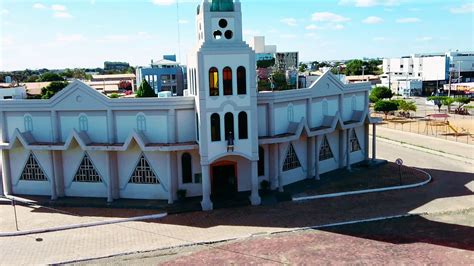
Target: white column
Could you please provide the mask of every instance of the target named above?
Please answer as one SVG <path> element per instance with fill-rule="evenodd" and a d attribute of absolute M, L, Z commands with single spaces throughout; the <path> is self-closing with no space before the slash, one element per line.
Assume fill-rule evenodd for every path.
<path fill-rule="evenodd" d="M 111 167 L 111 160 L 109 152 L 106 152 L 106 166 L 108 179 L 107 186 L 107 201 L 108 203 L 112 203 L 113 201 L 113 181 Z"/>
<path fill-rule="evenodd" d="M 177 198 L 178 183 L 177 168 L 177 152 L 169 152 L 169 167 L 170 179 L 169 196 L 168 203 L 172 205 Z"/>
<path fill-rule="evenodd" d="M 2 172 L 0 175 L 0 196 L 1 196 L 5 195 L 7 190 L 6 185 L 4 189 L 4 184 L 5 180 L 10 176 L 8 175 L 7 175 L 5 170 L 4 170 L 6 162 L 3 158 L 3 154 L 8 151 L 4 150 L 0 150 L 0 153 L 2 153 L 2 162 Z M 6 131 L 6 126 L 5 117 L 4 119 L 5 113 L 2 111 L 0 111 L 0 123 L 1 127 L 0 134 L 0 141 L 5 142 L 7 141 Z"/>
<path fill-rule="evenodd" d="M 252 184 L 250 200 L 252 205 L 256 206 L 261 204 L 261 199 L 259 195 L 259 191 L 258 166 L 258 161 L 251 161 L 251 186 Z"/>
<path fill-rule="evenodd" d="M 211 186 L 210 173 L 210 169 L 209 165 L 201 165 L 202 173 L 202 199 L 201 204 L 203 211 L 209 211 L 213 209 L 213 204 L 210 197 L 211 193 Z"/>
<path fill-rule="evenodd" d="M 371 124 L 367 123 L 365 124 L 364 125 L 364 131 L 365 135 L 364 140 L 365 144 L 364 142 L 365 161 L 367 162 L 368 161 L 370 156 L 369 153 L 369 143 L 370 139 L 369 138 L 370 125 Z"/>
<path fill-rule="evenodd" d="M 107 122 L 108 138 L 109 144 L 114 144 L 115 142 L 116 137 L 115 136 L 115 124 L 113 111 L 110 109 L 108 109 L 107 112 Z"/>
<path fill-rule="evenodd" d="M 11 184 L 12 180 L 11 181 L 10 164 L 9 151 L 7 150 L 2 150 L 2 165 L 3 185 L 4 194 L 12 195 L 12 188 Z"/>
<path fill-rule="evenodd" d="M 315 159 L 314 161 L 315 155 L 315 148 L 316 148 L 314 144 L 315 140 L 315 137 L 308 137 L 307 140 L 307 177 L 308 179 L 312 179 L 315 175 Z"/>
<path fill-rule="evenodd" d="M 52 175 L 50 179 L 51 191 L 51 200 L 57 200 L 57 196 L 56 181 L 57 177 L 56 176 L 55 166 L 54 157 L 54 151 L 50 151 L 49 153 L 51 158 L 51 163 Z"/>
<path fill-rule="evenodd" d="M 0 175 L 0 197 L 5 195 L 4 191 L 3 176 L 3 170 L 2 173 Z M 3 152 L 1 149 L 0 152 L 1 153 L 3 154 Z M 3 165 L 2 163 L 2 167 L 3 169 Z M 1 165 L 1 161 L 0 163 Z"/>
<path fill-rule="evenodd" d="M 64 187 L 64 180 L 63 167 L 62 152 L 60 151 L 52 151 L 53 163 L 53 169 L 54 173 L 55 181 L 57 196 L 59 197 L 63 197 L 65 196 Z"/>
<path fill-rule="evenodd" d="M 316 136 L 315 147 L 316 151 L 315 152 L 315 179 L 318 180 L 320 179 L 320 156 L 321 140 L 322 136 Z"/>
<path fill-rule="evenodd" d="M 277 170 L 278 176 L 278 184 L 279 192 L 283 192 L 284 191 L 283 186 L 282 167 L 282 163 L 280 151 L 280 144 L 277 144 L 277 160 L 276 164 L 278 165 L 278 172 Z"/>
<path fill-rule="evenodd" d="M 372 135 L 372 161 L 375 161 L 376 159 L 376 124 L 373 124 L 372 127 L 373 127 L 372 130 L 373 130 Z"/>
<path fill-rule="evenodd" d="M 351 171 L 350 152 L 350 130 L 352 129 L 348 129 L 346 135 L 346 165 L 346 169 L 349 171 Z"/>
<path fill-rule="evenodd" d="M 279 161 L 278 154 L 278 144 L 271 144 L 269 145 L 270 149 L 270 161 L 269 159 L 270 164 L 270 168 L 272 169 L 270 178 L 271 182 L 271 189 L 274 190 L 278 189 L 279 185 L 278 186 L 279 178 L 279 168 L 278 159 Z"/>

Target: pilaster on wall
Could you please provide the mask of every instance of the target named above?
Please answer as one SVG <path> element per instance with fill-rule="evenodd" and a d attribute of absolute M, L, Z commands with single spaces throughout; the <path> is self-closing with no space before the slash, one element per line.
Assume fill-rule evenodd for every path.
<path fill-rule="evenodd" d="M 310 179 L 314 177 L 315 175 L 316 164 L 315 163 L 315 149 L 316 151 L 315 142 L 315 137 L 308 137 L 307 140 L 307 178 Z"/>
<path fill-rule="evenodd" d="M 3 190 L 4 194 L 6 194 L 11 195 L 12 193 L 11 176 L 10 167 L 10 162 L 9 151 L 7 150 L 2 150 L 2 162 L 3 186 Z"/>
<path fill-rule="evenodd" d="M 168 112 L 168 143 L 176 143 L 176 110 L 174 109 L 170 109 Z"/>
<path fill-rule="evenodd" d="M 311 127 L 312 123 L 312 98 L 308 98 L 306 102 L 306 107 L 307 105 L 306 112 L 306 118 L 308 127 L 312 128 Z"/>
<path fill-rule="evenodd" d="M 266 117 L 268 118 L 267 125 L 268 123 L 267 130 L 268 130 L 267 132 L 269 136 L 274 136 L 275 134 L 275 127 L 274 110 L 274 106 L 273 102 L 269 102 L 267 106 L 267 112 L 268 116 Z"/>
<path fill-rule="evenodd" d="M 3 142 L 8 142 L 7 133 L 7 128 L 6 117 L 5 117 L 6 115 L 4 111 L 0 111 L 0 140 Z"/>
<path fill-rule="evenodd" d="M 53 166 L 54 178 L 55 178 L 56 192 L 58 197 L 63 197 L 65 196 L 64 183 L 63 162 L 62 157 L 62 151 L 52 151 Z"/>
<path fill-rule="evenodd" d="M 2 111 L 0 111 L 0 140 L 5 143 L 5 139 L 3 138 L 6 138 L 4 133 L 6 124 L 4 118 L 4 112 Z M 4 196 L 5 194 L 4 183 L 4 179 L 8 178 L 9 177 L 5 174 L 5 170 L 3 170 L 2 173 L 2 175 L 0 175 L 0 196 Z M 2 154 L 2 159 L 3 157 L 3 152 L 6 152 L 4 151 L 0 151 Z M 5 164 L 5 161 L 1 160 L 3 161 L 3 164 Z M 2 164 L 2 169 L 4 168 Z"/>
<path fill-rule="evenodd" d="M 177 152 L 174 151 L 169 153 L 169 171 L 170 175 L 169 186 L 169 198 L 168 202 L 169 204 L 173 204 L 176 199 L 177 201 L 177 193 L 179 184 L 178 179 L 178 170 L 177 172 L 178 163 Z"/>
<path fill-rule="evenodd" d="M 113 111 L 110 109 L 108 109 L 107 112 L 107 124 L 108 140 L 109 144 L 114 144 L 116 140 L 116 132 L 114 115 Z"/>
<path fill-rule="evenodd" d="M 53 110 L 51 112 L 51 126 L 52 124 L 51 131 L 51 139 L 53 143 L 57 143 L 60 142 L 59 123 L 58 118 L 57 111 Z"/>

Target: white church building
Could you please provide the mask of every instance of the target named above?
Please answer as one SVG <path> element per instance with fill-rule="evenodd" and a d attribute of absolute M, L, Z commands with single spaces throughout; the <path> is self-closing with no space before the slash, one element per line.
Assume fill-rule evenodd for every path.
<path fill-rule="evenodd" d="M 196 26 L 197 47 L 188 59 L 188 89 L 183 97 L 162 98 L 111 99 L 77 80 L 48 100 L 0 100 L 0 148 L 2 155 L 2 184 L 0 194 L 49 196 L 54 200 L 60 197 L 98 197 L 112 201 L 119 198 L 167 200 L 170 204 L 177 200 L 179 190 L 185 190 L 187 197 L 202 197 L 202 210 L 212 210 L 214 200 L 240 192 L 251 192 L 250 200 L 253 205 L 260 205 L 259 188 L 263 180 L 267 180 L 273 189 L 283 190 L 285 185 L 311 178 L 317 178 L 321 174 L 369 159 L 369 125 L 376 122 L 370 118 L 368 103 L 370 84 L 343 84 L 328 71 L 306 89 L 257 93 L 255 52 L 243 41 L 241 4 L 239 0 L 204 0 L 197 9 Z"/>

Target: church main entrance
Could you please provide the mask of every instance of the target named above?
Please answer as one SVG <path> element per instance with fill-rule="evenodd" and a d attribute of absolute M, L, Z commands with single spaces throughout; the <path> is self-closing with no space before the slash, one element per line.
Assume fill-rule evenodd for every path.
<path fill-rule="evenodd" d="M 220 162 L 213 165 L 212 166 L 211 179 L 212 177 L 212 196 L 220 198 L 228 198 L 234 196 L 238 191 L 237 166 L 236 162 Z"/>

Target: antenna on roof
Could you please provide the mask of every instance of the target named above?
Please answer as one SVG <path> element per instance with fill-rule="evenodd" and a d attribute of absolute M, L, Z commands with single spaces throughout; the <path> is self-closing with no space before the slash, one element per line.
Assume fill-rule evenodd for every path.
<path fill-rule="evenodd" d="M 179 0 L 176 1 L 177 13 L 177 30 L 178 34 L 177 38 L 178 44 L 178 59 L 180 63 L 181 61 L 181 51 L 180 34 L 180 22 L 179 5 Z"/>

